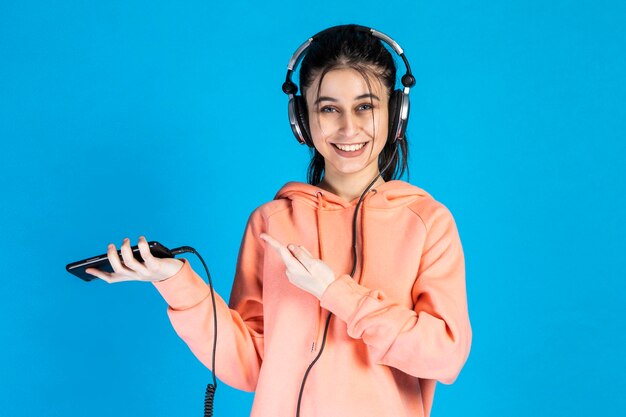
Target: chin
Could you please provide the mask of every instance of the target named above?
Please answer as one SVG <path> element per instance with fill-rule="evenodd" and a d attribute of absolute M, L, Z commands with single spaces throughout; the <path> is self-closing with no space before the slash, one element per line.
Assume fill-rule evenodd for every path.
<path fill-rule="evenodd" d="M 334 172 L 340 174 L 345 175 L 358 174 L 368 170 L 373 163 L 376 163 L 376 160 L 374 160 L 367 164 L 363 162 L 357 163 L 341 163 L 336 161 L 330 162 L 330 166 L 332 166 Z M 325 162 L 325 166 L 329 166 L 329 162 Z"/>

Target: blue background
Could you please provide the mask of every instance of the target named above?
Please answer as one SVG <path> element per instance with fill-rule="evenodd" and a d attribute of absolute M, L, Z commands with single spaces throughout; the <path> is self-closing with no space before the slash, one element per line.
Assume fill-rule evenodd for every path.
<path fill-rule="evenodd" d="M 295 142 L 287 123 L 286 98 L 280 89 L 291 53 L 309 36 L 330 25 L 358 22 L 389 34 L 405 49 L 418 83 L 411 93 L 410 182 L 423 188 L 453 211 L 466 255 L 468 296 L 475 341 L 468 362 L 454 385 L 438 385 L 432 416 L 617 416 L 625 410 L 625 322 L 624 225 L 626 138 L 626 5 L 619 1 L 372 1 L 323 3 L 108 1 L 49 1 L 0 2 L 0 226 L 2 266 L 0 316 L 0 409 L 5 416 L 201 416 L 204 387 L 211 376 L 171 329 L 164 302 L 151 285 L 137 282 L 108 285 L 101 281 L 85 283 L 64 271 L 67 263 L 105 252 L 109 241 L 119 246 L 125 236 L 135 242 L 143 234 L 168 246 L 192 245 L 205 257 L 219 293 L 228 298 L 241 237 L 248 215 L 289 180 L 304 181 L 309 152 Z M 216 416 L 248 416 L 253 395 L 219 385 Z M 190 254 L 193 269 L 204 275 L 201 263 Z"/>

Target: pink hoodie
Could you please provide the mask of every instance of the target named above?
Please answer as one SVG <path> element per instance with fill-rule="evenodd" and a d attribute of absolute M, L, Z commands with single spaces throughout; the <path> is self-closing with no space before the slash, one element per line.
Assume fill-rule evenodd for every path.
<path fill-rule="evenodd" d="M 337 195 L 305 183 L 288 182 L 273 199 L 251 213 L 242 241 L 229 305 L 216 294 L 218 316 L 217 377 L 230 386 L 247 391 L 256 391 L 251 417 L 294 417 L 302 379 L 308 366 L 318 353 L 328 312 L 333 312 L 324 351 L 308 377 L 302 398 L 301 417 L 381 417 L 425 417 L 430 416 L 436 381 L 451 385 L 468 358 L 472 336 L 467 307 L 463 250 L 454 220 L 449 210 L 423 190 L 404 181 L 392 180 L 370 190 L 364 199 L 357 220 L 357 265 L 353 280 L 349 275 L 352 267 L 352 219 L 358 199 L 348 202 Z M 212 358 L 213 324 L 212 304 L 208 285 L 192 270 L 187 260 L 182 269 L 171 278 L 154 284 L 169 305 L 168 314 L 176 331 L 205 366 L 210 367 Z M 321 300 L 291 284 L 285 274 L 285 267 L 277 252 L 258 237 L 264 231 L 282 243 L 301 244 L 336 271 L 337 279 L 325 291 Z"/>

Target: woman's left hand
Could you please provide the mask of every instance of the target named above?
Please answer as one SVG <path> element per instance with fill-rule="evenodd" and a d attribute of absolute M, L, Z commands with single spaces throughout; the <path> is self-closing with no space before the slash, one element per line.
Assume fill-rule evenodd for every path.
<path fill-rule="evenodd" d="M 278 252 L 286 266 L 286 274 L 290 282 L 301 289 L 310 293 L 319 299 L 327 288 L 335 279 L 335 274 L 332 270 L 326 263 L 319 259 L 314 258 L 308 250 L 302 246 L 291 244 L 285 246 L 272 237 L 265 233 L 261 233 L 260 238 L 264 240 Z"/>

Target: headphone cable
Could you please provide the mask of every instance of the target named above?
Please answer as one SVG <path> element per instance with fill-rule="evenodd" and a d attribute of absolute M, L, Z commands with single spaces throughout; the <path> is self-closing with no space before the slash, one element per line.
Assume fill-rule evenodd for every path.
<path fill-rule="evenodd" d="M 217 340 L 217 315 L 214 290 L 210 272 L 205 262 L 199 253 L 193 248 L 189 246 L 181 246 L 181 247 L 170 250 L 173 256 L 183 253 L 193 253 L 199 258 L 203 265 L 207 274 L 213 306 L 213 321 L 214 331 L 212 357 L 212 372 L 213 384 L 208 383 L 205 391 L 204 410 L 204 417 L 211 417 L 213 414 L 213 409 L 214 397 L 217 386 L 217 382 L 215 374 L 215 360 Z"/>
<path fill-rule="evenodd" d="M 182 246 L 170 250 L 173 256 L 184 253 L 193 253 L 199 258 L 207 274 L 212 302 L 213 312 L 213 322 L 214 332 L 212 352 L 212 364 L 211 364 L 213 384 L 209 383 L 205 391 L 204 410 L 204 417 L 212 417 L 213 413 L 214 397 L 217 386 L 217 380 L 215 374 L 215 361 L 217 341 L 217 315 L 214 290 L 211 276 L 208 268 L 203 258 L 193 247 L 187 246 Z M 383 169 L 368 186 L 362 194 L 356 206 L 352 224 L 353 236 L 352 245 L 353 265 L 350 275 L 353 280 L 357 262 L 356 239 L 356 222 L 359 209 L 365 196 L 380 176 L 387 170 L 394 158 L 392 156 Z M 300 408 L 304 386 L 307 378 L 312 368 L 319 359 L 324 349 L 332 313 L 330 311 L 326 320 L 322 343 L 318 354 L 308 367 L 303 378 L 298 399 L 296 417 L 300 417 Z M 397 146 L 394 149 L 394 157 L 397 153 Z"/>
<path fill-rule="evenodd" d="M 353 234 L 352 245 L 353 265 L 350 275 L 354 280 L 354 275 L 356 268 L 357 261 L 356 240 L 356 221 L 359 208 L 366 194 L 382 174 L 387 170 L 397 154 L 398 146 L 394 147 L 394 154 L 392 158 L 391 157 L 383 169 L 368 186 L 362 194 L 356 206 L 353 221 L 352 228 Z M 312 368 L 321 356 L 325 346 L 326 338 L 332 313 L 330 311 L 326 320 L 322 343 L 318 354 L 308 367 L 303 377 L 297 404 L 296 417 L 300 417 L 300 409 L 305 382 Z"/>

